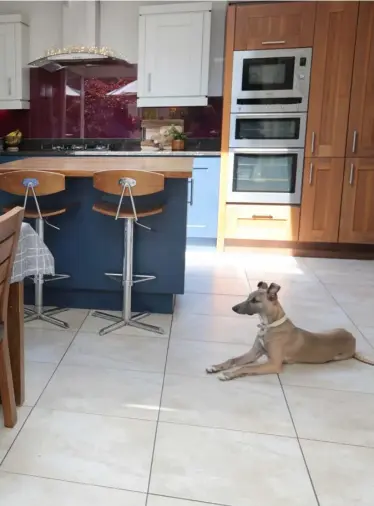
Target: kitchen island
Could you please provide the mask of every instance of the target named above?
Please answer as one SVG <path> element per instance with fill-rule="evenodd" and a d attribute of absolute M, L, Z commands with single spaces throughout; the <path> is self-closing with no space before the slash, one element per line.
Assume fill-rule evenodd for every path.
<path fill-rule="evenodd" d="M 62 215 L 51 218 L 51 223 L 61 230 L 45 225 L 45 242 L 55 257 L 56 273 L 69 274 L 71 278 L 44 284 L 44 304 L 63 307 L 120 310 L 122 298 L 121 285 L 105 276 L 105 272 L 122 273 L 123 243 L 123 222 L 92 211 L 93 203 L 102 200 L 118 203 L 118 197 L 106 195 L 93 188 L 92 177 L 95 172 L 108 169 L 134 169 L 162 173 L 165 177 L 165 189 L 162 193 L 140 198 L 142 205 L 164 204 L 164 211 L 160 214 L 142 219 L 142 223 L 152 228 L 152 232 L 136 226 L 134 242 L 134 273 L 156 275 L 156 280 L 135 285 L 133 291 L 133 310 L 163 313 L 173 313 L 175 294 L 183 294 L 184 288 L 188 179 L 192 176 L 193 157 L 109 157 L 34 157 L 18 159 L 0 165 L 0 173 L 16 170 L 45 170 L 66 174 L 66 191 L 39 199 L 42 207 L 67 207 L 68 211 Z M 23 201 L 18 197 L 1 192 L 0 203 L 1 207 Z M 25 303 L 33 303 L 32 285 L 25 288 Z"/>

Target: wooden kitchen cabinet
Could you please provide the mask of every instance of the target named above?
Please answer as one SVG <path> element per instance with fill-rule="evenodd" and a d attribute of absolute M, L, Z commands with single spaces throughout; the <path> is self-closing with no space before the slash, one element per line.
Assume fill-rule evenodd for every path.
<path fill-rule="evenodd" d="M 276 2 L 272 3 L 261 3 L 249 5 L 238 5 L 236 12 L 236 20 L 234 50 L 240 50 L 264 49 L 277 48 L 290 48 L 311 47 L 313 43 L 314 24 L 316 7 L 316 2 Z"/>
<path fill-rule="evenodd" d="M 24 24 L 20 15 L 4 15 L 0 17 L 0 109 L 29 109 L 29 103 L 30 90 L 29 81 L 29 69 L 27 68 L 28 58 L 27 52 L 28 46 L 28 26 Z"/>
<path fill-rule="evenodd" d="M 365 157 L 374 158 L 374 2 L 360 2 L 359 13 L 352 86 L 346 153 L 346 157 Z"/>
<path fill-rule="evenodd" d="M 374 244 L 374 159 L 362 158 L 356 158 L 354 159 L 346 159 L 346 163 L 344 175 L 343 192 L 339 234 L 339 242 L 344 243 Z"/>
<path fill-rule="evenodd" d="M 332 2 L 317 2 L 310 91 L 305 156 L 310 157 L 345 157 L 353 64 L 358 14 L 358 2 L 334 1 Z"/>
<path fill-rule="evenodd" d="M 305 160 L 302 197 L 299 240 L 303 242 L 338 242 L 340 214 L 344 169 L 344 158 L 313 158 Z"/>
<path fill-rule="evenodd" d="M 140 6 L 139 29 L 138 91 L 137 107 L 207 106 L 211 26 L 211 2 L 191 2 L 185 4 Z"/>
<path fill-rule="evenodd" d="M 300 208 L 295 206 L 271 205 L 243 205 L 231 204 L 226 206 L 225 238 L 232 239 L 243 239 L 283 241 L 298 241 L 300 213 Z"/>

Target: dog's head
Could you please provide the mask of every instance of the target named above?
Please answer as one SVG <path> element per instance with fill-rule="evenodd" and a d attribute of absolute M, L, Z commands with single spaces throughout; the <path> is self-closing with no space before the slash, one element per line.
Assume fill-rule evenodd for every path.
<path fill-rule="evenodd" d="M 257 290 L 251 292 L 247 298 L 242 302 L 236 305 L 232 308 L 235 313 L 240 314 L 252 315 L 257 314 L 271 314 L 278 301 L 278 297 L 277 294 L 281 287 L 275 283 L 271 283 L 269 287 L 267 283 L 260 281 L 257 286 Z"/>

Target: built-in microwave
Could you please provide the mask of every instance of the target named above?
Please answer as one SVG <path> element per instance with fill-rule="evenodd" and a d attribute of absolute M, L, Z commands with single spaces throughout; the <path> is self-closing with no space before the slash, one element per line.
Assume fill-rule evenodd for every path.
<path fill-rule="evenodd" d="M 230 148 L 281 148 L 285 147 L 298 148 L 304 148 L 305 142 L 307 113 L 301 113 L 236 113 L 230 115 L 230 139 L 229 144 Z"/>
<path fill-rule="evenodd" d="M 301 200 L 302 179 L 304 156 L 304 149 L 279 148 L 277 149 L 232 149 L 229 153 L 229 165 L 227 203 L 290 204 L 300 204 Z"/>
<path fill-rule="evenodd" d="M 248 51 L 234 51 L 231 112 L 307 112 L 312 54 L 312 48 L 299 48 L 295 49 L 258 50 Z"/>

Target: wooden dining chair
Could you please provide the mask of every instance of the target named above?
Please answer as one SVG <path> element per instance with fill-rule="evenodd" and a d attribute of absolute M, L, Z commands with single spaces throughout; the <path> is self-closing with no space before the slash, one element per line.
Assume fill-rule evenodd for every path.
<path fill-rule="evenodd" d="M 15 255 L 17 249 L 20 231 L 24 213 L 23 208 L 17 207 L 0 217 L 0 395 L 2 406 L 5 427 L 13 428 L 16 423 L 17 417 L 12 374 L 7 333 L 7 321 L 8 303 L 10 283 Z"/>

